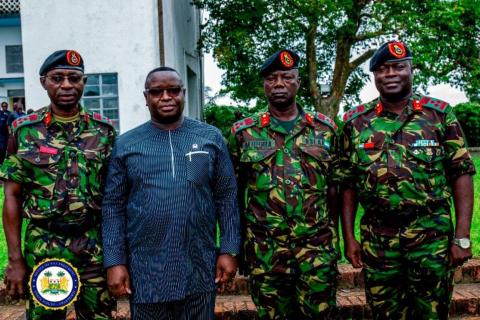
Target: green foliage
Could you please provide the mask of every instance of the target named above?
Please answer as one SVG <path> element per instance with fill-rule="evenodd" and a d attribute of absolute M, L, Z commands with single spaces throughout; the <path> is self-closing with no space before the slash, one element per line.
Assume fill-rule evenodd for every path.
<path fill-rule="evenodd" d="M 479 97 L 480 83 L 480 0 L 425 0 L 343 1 L 323 0 L 302 1 L 298 0 L 193 0 L 196 5 L 206 10 L 208 18 L 203 28 L 200 49 L 212 51 L 221 68 L 226 70 L 222 83 L 233 98 L 243 102 L 253 99 L 263 99 L 263 91 L 258 71 L 264 60 L 275 51 L 284 48 L 290 48 L 298 52 L 301 57 L 300 74 L 303 79 L 298 101 L 311 103 L 316 109 L 333 117 L 337 112 L 341 100 L 349 105 L 359 102 L 359 93 L 369 76 L 360 66 L 369 59 L 379 45 L 391 39 L 400 38 L 408 43 L 414 55 L 414 65 L 416 69 L 415 86 L 422 88 L 431 83 L 449 83 L 457 87 L 462 87 L 472 97 Z M 330 93 L 322 97 L 320 93 L 320 84 L 330 85 Z"/>
<path fill-rule="evenodd" d="M 463 103 L 455 106 L 454 111 L 460 123 L 465 134 L 468 145 L 472 147 L 480 147 L 480 103 Z"/>
<path fill-rule="evenodd" d="M 233 124 L 237 121 L 250 116 L 262 110 L 266 110 L 266 105 L 260 104 L 252 108 L 244 107 L 229 106 L 217 105 L 213 103 L 210 103 L 205 106 L 204 111 L 204 118 L 206 122 L 216 127 L 221 130 L 222 134 L 226 137 L 230 130 Z"/>

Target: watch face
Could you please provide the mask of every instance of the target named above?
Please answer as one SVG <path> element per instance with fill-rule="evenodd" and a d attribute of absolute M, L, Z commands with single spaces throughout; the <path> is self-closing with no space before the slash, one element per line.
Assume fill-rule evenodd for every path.
<path fill-rule="evenodd" d="M 465 238 L 461 238 L 463 239 L 459 239 L 459 243 L 460 247 L 464 249 L 468 249 L 470 246 L 470 240 Z"/>

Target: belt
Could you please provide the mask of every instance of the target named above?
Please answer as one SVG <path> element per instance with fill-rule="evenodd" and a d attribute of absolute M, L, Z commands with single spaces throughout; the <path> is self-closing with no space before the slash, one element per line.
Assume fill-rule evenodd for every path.
<path fill-rule="evenodd" d="M 418 218 L 429 215 L 435 212 L 440 208 L 449 208 L 449 204 L 447 200 L 438 200 L 436 201 L 428 201 L 426 206 L 414 205 L 406 205 L 396 208 L 392 208 L 384 207 L 365 210 L 365 222 L 373 224 L 380 224 L 384 226 L 396 227 L 400 227 L 408 225 Z"/>
<path fill-rule="evenodd" d="M 46 219 L 32 219 L 31 223 L 35 226 L 56 234 L 71 237 L 77 237 L 83 235 L 87 231 L 93 228 L 97 225 L 96 220 L 94 217 L 80 221 L 74 221 L 70 222 L 50 220 Z"/>

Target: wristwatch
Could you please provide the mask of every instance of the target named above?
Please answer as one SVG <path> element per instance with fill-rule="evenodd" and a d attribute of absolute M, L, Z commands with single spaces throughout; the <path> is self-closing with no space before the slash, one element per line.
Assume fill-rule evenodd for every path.
<path fill-rule="evenodd" d="M 463 249 L 469 249 L 471 246 L 471 242 L 469 238 L 457 238 L 453 239 L 453 244 L 457 245 L 458 246 Z"/>

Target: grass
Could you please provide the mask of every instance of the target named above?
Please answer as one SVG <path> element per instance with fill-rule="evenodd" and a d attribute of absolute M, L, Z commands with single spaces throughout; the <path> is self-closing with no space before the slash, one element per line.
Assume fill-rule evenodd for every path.
<path fill-rule="evenodd" d="M 474 204 L 473 216 L 471 230 L 471 235 L 473 255 L 476 257 L 480 257 L 480 155 L 474 155 L 473 157 L 476 169 L 477 167 L 478 174 L 474 176 L 474 199 L 476 200 Z M 7 263 L 7 250 L 5 238 L 3 231 L 3 226 L 1 220 L 0 223 L 0 279 L 2 279 L 4 274 L 4 269 Z M 356 221 L 356 235 L 359 239 L 359 220 L 363 212 L 364 211 L 357 212 Z M 3 188 L 0 188 L 0 212 L 3 212 Z M 340 262 L 346 262 L 346 261 L 342 254 L 342 258 Z"/>

